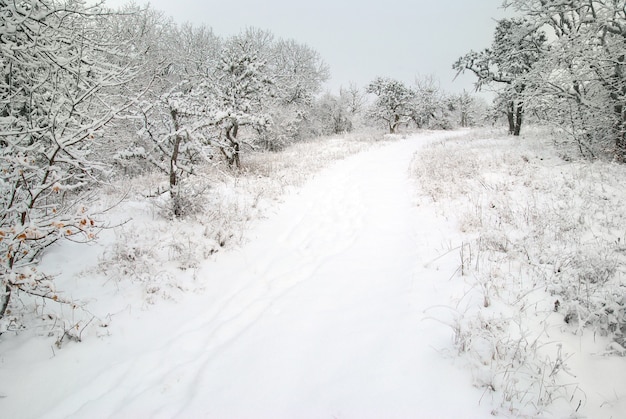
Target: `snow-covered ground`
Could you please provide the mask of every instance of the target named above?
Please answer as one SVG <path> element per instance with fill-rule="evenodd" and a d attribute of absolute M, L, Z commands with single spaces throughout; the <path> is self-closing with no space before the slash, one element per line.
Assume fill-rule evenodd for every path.
<path fill-rule="evenodd" d="M 409 171 L 416 151 L 433 142 L 465 133 L 424 133 L 373 148 L 334 163 L 285 196 L 282 203 L 265 208 L 267 218 L 250 222 L 241 245 L 218 251 L 206 260 L 179 267 L 167 259 L 159 266 L 138 263 L 132 275 L 150 282 L 142 292 L 120 280 L 106 280 L 106 268 L 120 276 L 120 270 L 102 261 L 116 235 L 105 231 L 102 243 L 87 248 L 68 244 L 53 249 L 45 260 L 46 268 L 62 272 L 64 286 L 73 283 L 94 293 L 88 307 L 94 318 L 80 344 L 66 339 L 58 348 L 54 338 L 27 332 L 0 337 L 0 417 L 15 418 L 200 418 L 488 418 L 499 404 L 477 380 L 465 358 L 456 358 L 454 323 L 449 327 L 451 308 L 476 288 L 459 271 L 467 238 L 458 228 L 458 213 L 417 195 L 418 186 Z M 126 242 L 122 260 L 130 267 L 148 251 L 142 235 L 169 243 L 172 236 L 186 234 L 183 227 L 173 224 L 168 231 L 134 229 L 122 237 L 138 239 L 137 248 Z M 143 216 L 150 221 L 144 209 L 125 204 L 125 215 Z M 609 364 L 618 374 L 625 371 L 622 358 Z M 170 286 L 162 295 L 172 299 L 146 299 Z M 618 407 L 602 411 L 610 417 L 620 411 Z M 70 335 L 79 337 L 83 323 Z M 168 280 L 159 280 L 160 272 L 167 272 Z"/>

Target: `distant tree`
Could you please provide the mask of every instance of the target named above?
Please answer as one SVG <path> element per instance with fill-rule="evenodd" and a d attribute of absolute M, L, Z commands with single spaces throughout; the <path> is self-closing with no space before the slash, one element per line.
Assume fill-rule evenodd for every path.
<path fill-rule="evenodd" d="M 309 118 L 309 125 L 310 135 L 329 135 L 340 134 L 350 132 L 357 126 L 361 125 L 366 103 L 365 98 L 365 93 L 353 83 L 350 83 L 348 88 L 341 86 L 339 90 L 339 95 L 327 92 L 316 99 L 313 110 Z"/>
<path fill-rule="evenodd" d="M 318 124 L 315 134 L 320 135 L 329 135 L 346 133 L 352 130 L 352 125 L 351 116 L 348 103 L 345 101 L 345 97 L 337 96 L 327 92 L 316 101 L 315 108 L 312 117 Z"/>
<path fill-rule="evenodd" d="M 449 106 L 450 97 L 440 88 L 439 82 L 434 76 L 424 76 L 416 78 L 414 91 L 415 91 L 411 113 L 411 117 L 417 128 L 451 128 L 451 123 L 448 118 Z"/>
<path fill-rule="evenodd" d="M 355 116 L 363 113 L 365 108 L 366 100 L 365 96 L 362 90 L 355 83 L 351 82 L 346 88 L 340 86 L 340 96 L 347 107 L 347 111 L 350 115 Z"/>
<path fill-rule="evenodd" d="M 411 89 L 401 82 L 394 79 L 378 77 L 367 86 L 366 91 L 368 93 L 376 95 L 376 99 L 370 111 L 370 115 L 373 119 L 384 123 L 391 133 L 395 133 L 402 124 L 406 124 L 410 121 L 413 110 L 413 102 L 415 98 L 415 91 Z"/>
<path fill-rule="evenodd" d="M 268 46 L 266 53 L 268 66 L 275 80 L 274 93 L 268 112 L 272 122 L 271 125 L 262 127 L 258 132 L 257 143 L 266 150 L 278 150 L 290 142 L 300 139 L 303 134 L 303 128 L 307 123 L 314 106 L 315 96 L 320 92 L 322 85 L 329 77 L 328 67 L 321 58 L 318 52 L 306 45 L 292 40 L 285 40 L 281 39 Z"/>
<path fill-rule="evenodd" d="M 475 126 L 484 115 L 486 107 L 483 102 L 480 101 L 467 91 L 463 91 L 462 93 L 450 96 L 449 101 L 449 109 L 457 116 L 458 124 L 462 128 Z"/>
<path fill-rule="evenodd" d="M 509 134 L 519 135 L 523 119 L 524 107 L 524 98 L 523 94 L 527 86 L 527 82 L 524 76 L 529 73 L 535 64 L 540 58 L 546 39 L 545 34 L 527 21 L 523 19 L 503 19 L 497 23 L 492 47 L 479 52 L 471 52 L 460 58 L 454 63 L 453 67 L 459 74 L 469 69 L 477 76 L 476 89 L 479 90 L 485 86 L 490 86 L 496 84 L 503 86 L 498 92 L 506 105 L 503 111 L 506 113 L 509 124 Z"/>
<path fill-rule="evenodd" d="M 473 125 L 475 119 L 473 113 L 475 101 L 474 98 L 467 92 L 465 91 L 456 97 L 456 101 L 459 111 L 460 118 L 459 125 L 462 127 L 468 127 Z"/>
<path fill-rule="evenodd" d="M 119 65 L 129 53 L 125 45 L 106 31 L 105 16 L 98 8 L 85 6 L 85 2 L 69 0 L 62 3 L 44 0 L 0 1 L 0 14 L 2 18 L 2 33 L 0 39 L 0 168 L 2 175 L 0 185 L 2 206 L 0 212 L 0 279 L 3 291 L 0 295 L 0 318 L 5 314 L 12 294 L 19 292 L 53 300 L 63 300 L 56 294 L 52 280 L 36 270 L 35 263 L 42 250 L 58 240 L 88 241 L 93 238 L 98 224 L 96 217 L 87 206 L 86 195 L 105 167 L 92 160 L 91 150 L 101 137 L 102 128 L 132 104 L 131 94 L 123 88 L 134 75 L 132 67 Z"/>

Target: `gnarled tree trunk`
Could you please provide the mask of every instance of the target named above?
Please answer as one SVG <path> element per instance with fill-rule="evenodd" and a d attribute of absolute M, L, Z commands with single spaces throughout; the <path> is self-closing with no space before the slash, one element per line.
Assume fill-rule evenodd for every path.
<path fill-rule="evenodd" d="M 237 168 L 241 168 L 240 157 L 240 146 L 239 142 L 237 138 L 239 125 L 236 121 L 226 130 L 226 138 L 228 139 L 230 148 L 230 154 L 227 154 L 223 149 L 222 151 L 227 159 L 229 165 Z"/>

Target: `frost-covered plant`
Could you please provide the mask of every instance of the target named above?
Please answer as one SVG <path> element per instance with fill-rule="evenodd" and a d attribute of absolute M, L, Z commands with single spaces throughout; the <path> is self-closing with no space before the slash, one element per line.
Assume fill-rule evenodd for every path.
<path fill-rule="evenodd" d="M 62 238 L 78 241 L 93 240 L 98 223 L 93 213 L 85 205 L 85 194 L 103 167 L 94 162 L 90 153 L 92 143 L 97 142 L 105 125 L 128 106 L 130 102 L 119 99 L 124 95 L 124 84 L 132 77 L 131 69 L 114 64 L 126 53 L 122 45 L 102 29 L 103 16 L 96 7 L 86 7 L 82 1 L 27 0 L 18 2 L 1 2 L 0 83 L 0 154 L 1 180 L 0 246 L 1 272 L 0 317 L 6 313 L 12 293 L 19 291 L 43 298 L 59 299 L 49 278 L 36 270 L 34 262 L 43 249 Z"/>
<path fill-rule="evenodd" d="M 594 351 L 605 355 L 626 356 L 626 284 L 624 280 L 626 261 L 623 242 L 626 219 L 623 211 L 626 168 L 622 165 L 606 162 L 564 162 L 550 152 L 549 140 L 542 142 L 527 134 L 523 144 L 486 134 L 483 138 L 472 136 L 435 144 L 419 153 L 413 164 L 413 174 L 419 180 L 421 193 L 434 198 L 439 209 L 447 217 L 458 220 L 460 229 L 466 234 L 461 249 L 461 265 L 458 271 L 471 287 L 466 297 L 468 308 L 450 324 L 455 332 L 456 347 L 472 366 L 478 385 L 485 387 L 500 405 L 504 414 L 539 416 L 554 404 L 562 404 L 563 409 L 573 412 L 585 403 L 586 396 L 568 369 L 565 350 L 568 334 L 593 334 L 598 346 Z"/>
<path fill-rule="evenodd" d="M 467 147 L 446 147 L 444 140 L 439 146 L 426 148 L 420 152 L 420 158 L 414 160 L 411 166 L 411 173 L 420 183 L 421 190 L 435 201 L 439 201 L 449 197 L 462 194 L 468 191 L 468 183 L 477 176 L 479 168 L 475 159 L 476 152 Z"/>
<path fill-rule="evenodd" d="M 464 310 L 450 309 L 451 316 L 438 315 L 435 319 L 450 327 L 454 334 L 454 343 L 457 355 L 467 361 L 476 387 L 484 388 L 484 393 L 481 399 L 490 398 L 498 405 L 494 413 L 519 417 L 541 417 L 555 403 L 563 403 L 566 410 L 574 411 L 586 398 L 585 394 L 577 385 L 567 362 L 571 354 L 564 353 L 562 344 L 546 340 L 541 329 L 532 329 L 523 312 L 525 307 L 512 305 L 504 312 L 490 308 L 475 310 L 468 306 Z M 567 406 L 570 401 L 575 401 L 573 406 Z"/>

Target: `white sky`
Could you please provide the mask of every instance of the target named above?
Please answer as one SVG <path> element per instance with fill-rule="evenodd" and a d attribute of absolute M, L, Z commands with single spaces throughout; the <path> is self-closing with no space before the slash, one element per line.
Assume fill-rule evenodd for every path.
<path fill-rule="evenodd" d="M 490 45 L 495 27 L 495 20 L 504 16 L 500 0 L 312 0 L 305 2 L 294 0 L 150 0 L 153 8 L 161 10 L 178 22 L 204 23 L 220 36 L 235 34 L 245 27 L 256 27 L 268 30 L 278 37 L 292 38 L 317 50 L 330 68 L 331 78 L 325 88 L 337 92 L 339 86 L 355 82 L 360 88 L 378 76 L 392 77 L 412 85 L 417 75 L 435 75 L 444 89 L 451 92 L 472 91 L 475 78 L 470 74 L 462 75 L 453 83 L 455 72 L 450 68 L 458 57 L 472 50 L 480 50 Z M 106 0 L 106 4 L 113 7 L 128 3 L 128 0 Z M 138 5 L 149 2 L 138 0 Z"/>

